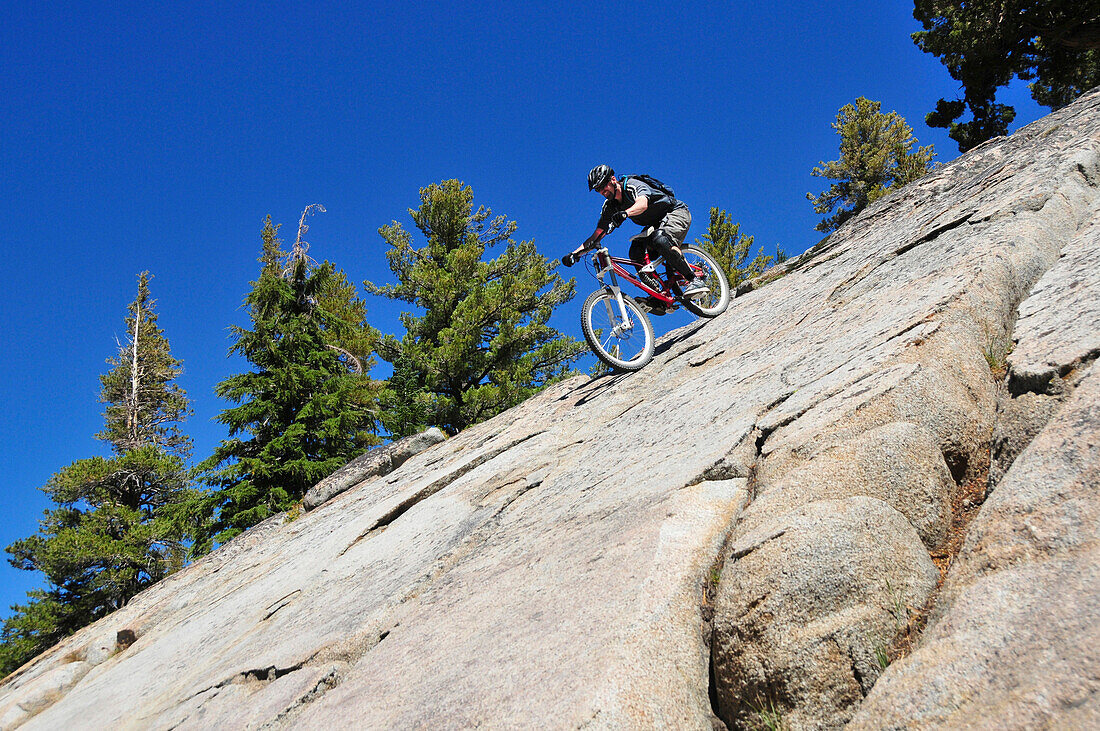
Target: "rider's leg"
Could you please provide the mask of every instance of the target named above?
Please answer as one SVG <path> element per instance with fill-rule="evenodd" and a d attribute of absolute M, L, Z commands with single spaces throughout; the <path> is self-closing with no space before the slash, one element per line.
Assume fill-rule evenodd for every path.
<path fill-rule="evenodd" d="M 694 275 L 683 256 L 681 249 L 691 223 L 692 219 L 689 209 L 683 205 L 679 205 L 669 212 L 659 225 L 657 234 L 663 234 L 666 240 L 658 243 L 659 246 L 667 243 L 669 249 L 673 252 L 671 256 L 666 254 L 666 260 L 670 265 L 690 282 L 694 279 Z M 655 240 L 661 237 L 655 235 Z"/>
<path fill-rule="evenodd" d="M 695 275 L 688 264 L 681 251 L 673 240 L 659 228 L 649 239 L 664 257 L 667 264 L 680 274 L 689 282 L 695 280 Z"/>
<path fill-rule="evenodd" d="M 646 261 L 648 252 L 645 240 L 640 237 L 635 237 L 632 241 L 629 250 L 629 257 L 634 263 L 636 269 L 640 271 L 642 266 Z"/>
<path fill-rule="evenodd" d="M 629 251 L 629 256 L 633 263 L 640 281 L 655 292 L 660 292 L 663 288 L 659 277 L 653 269 L 645 270 L 651 258 L 649 252 L 648 237 L 638 236 L 633 239 Z M 664 303 L 650 296 L 644 298 L 654 314 L 664 314 Z"/>

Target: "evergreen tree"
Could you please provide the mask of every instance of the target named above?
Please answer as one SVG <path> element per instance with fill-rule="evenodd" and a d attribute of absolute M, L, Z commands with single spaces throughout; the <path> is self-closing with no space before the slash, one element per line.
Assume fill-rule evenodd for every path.
<path fill-rule="evenodd" d="M 371 333 L 366 329 L 365 308 L 344 274 L 327 261 L 316 266 L 298 245 L 290 255 L 281 249 L 278 228 L 267 217 L 262 232 L 261 272 L 245 300 L 253 328 L 234 327 L 230 354 L 241 354 L 254 369 L 230 377 L 216 386 L 216 394 L 238 405 L 223 411 L 217 419 L 229 427 L 230 436 L 197 468 L 214 490 L 202 499 L 199 510 L 208 520 L 195 546 L 196 553 L 208 550 L 214 542 L 223 542 L 274 514 L 291 508 L 313 485 L 380 440 L 374 432 L 379 387 L 364 373 L 370 368 Z"/>
<path fill-rule="evenodd" d="M 403 351 L 398 351 L 393 366 L 393 372 L 386 382 L 381 397 L 380 410 L 382 427 L 394 439 L 416 434 L 425 429 L 431 418 L 433 399 L 426 389 L 422 377 L 422 372 L 416 368 L 410 356 Z"/>
<path fill-rule="evenodd" d="M 139 276 L 138 294 L 125 320 L 127 335 L 116 356 L 107 361 L 113 368 L 102 377 L 101 402 L 106 403 L 104 429 L 95 436 L 111 445 L 112 456 L 80 459 L 53 475 L 42 489 L 59 507 L 46 511 L 37 533 L 8 547 L 13 567 L 43 572 L 49 585 L 29 592 L 29 604 L 12 607 L 16 613 L 5 622 L 0 638 L 0 674 L 5 674 L 87 624 L 125 605 L 137 593 L 183 565 L 186 526 L 177 508 L 191 497 L 184 462 L 190 451 L 190 440 L 180 432 L 179 423 L 188 415 L 189 403 L 184 391 L 174 383 L 182 366 L 171 354 L 169 344 L 157 324 L 156 302 L 150 298 L 147 272 Z"/>
<path fill-rule="evenodd" d="M 1014 76 L 1034 82 L 1029 85 L 1036 102 L 1055 109 L 1065 105 L 1084 92 L 1100 84 L 1100 9 L 1094 1 L 1078 0 L 915 0 L 914 16 L 925 29 L 911 35 L 920 49 L 939 58 L 963 88 L 964 99 L 938 100 L 935 110 L 926 116 L 928 126 L 947 128 L 963 153 L 987 139 L 1006 134 L 1008 125 L 1015 117 L 1015 108 L 995 102 L 996 89 L 1008 85 Z M 956 122 L 969 109 L 973 117 L 968 122 Z"/>
<path fill-rule="evenodd" d="M 398 284 L 383 286 L 365 282 L 369 292 L 416 305 L 424 314 L 403 314 L 404 338 L 385 337 L 378 348 L 380 356 L 397 367 L 389 383 L 390 392 L 414 399 L 414 411 L 421 403 L 428 407 L 426 422 L 455 432 L 511 407 L 567 373 L 584 348 L 575 340 L 563 336 L 547 324 L 554 308 L 572 298 L 575 285 L 563 281 L 529 241 L 516 242 L 511 239 L 517 225 L 483 207 L 473 210 L 473 190 L 454 179 L 420 189 L 420 208 L 409 212 L 426 245 L 415 248 L 411 234 L 396 221 L 379 229 L 389 248 L 386 255 Z M 397 434 L 415 427 L 420 417 L 401 417 Z M 501 245 L 504 249 L 496 259 L 482 261 L 485 252 Z M 383 424 L 396 422 L 394 415 L 382 415 Z"/>
<path fill-rule="evenodd" d="M 713 256 L 725 272 L 731 286 L 735 287 L 741 282 L 761 274 L 775 262 L 782 262 L 786 257 L 778 247 L 775 256 L 763 254 L 763 247 L 759 248 L 754 258 L 746 264 L 755 238 L 741 233 L 739 223 L 734 223 L 727 212 L 718 208 L 711 208 L 708 230 L 703 236 L 702 242 L 696 239 L 696 243 Z"/>
<path fill-rule="evenodd" d="M 935 155 L 932 145 L 921 147 L 915 152 L 910 152 L 915 142 L 911 129 L 902 117 L 895 112 L 881 114 L 881 103 L 859 97 L 855 105 L 847 104 L 839 110 L 836 122 L 832 126 L 841 137 L 839 160 L 822 163 L 812 171 L 812 175 L 838 181 L 817 196 L 807 192 L 807 199 L 813 203 L 815 212 L 827 214 L 836 209 L 836 213 L 823 219 L 815 228 L 820 231 L 831 232 L 890 190 L 917 179 L 933 168 L 932 159 Z"/>

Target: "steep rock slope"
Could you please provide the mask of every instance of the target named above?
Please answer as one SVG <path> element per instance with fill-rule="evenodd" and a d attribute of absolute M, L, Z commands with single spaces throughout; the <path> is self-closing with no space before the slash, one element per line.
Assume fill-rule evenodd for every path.
<path fill-rule="evenodd" d="M 1007 357 L 1009 393 L 1003 395 L 994 441 L 994 476 L 1001 476 L 969 532 L 957 562 L 947 579 L 920 648 L 888 672 L 860 710 L 854 726 L 868 728 L 909 724 L 951 726 L 1100 728 L 1100 383 L 1100 371 L 1094 363 L 1100 351 L 1100 218 L 1092 217 L 1062 249 L 1059 260 L 1041 279 L 1020 309 L 1013 352 Z M 1081 172 L 1096 186 L 1100 180 L 1083 156 Z"/>
<path fill-rule="evenodd" d="M 778 716 L 790 727 L 899 725 L 918 712 L 930 722 L 957 723 L 969 709 L 994 726 L 1028 706 L 1032 722 L 1094 718 L 1100 661 L 1092 649 L 1061 665 L 1057 646 L 1041 658 L 1034 648 L 1076 637 L 1096 647 L 1096 594 L 1098 392 L 1091 374 L 1100 343 L 1100 297 L 1095 277 L 1100 200 L 1100 94 L 1095 93 L 1008 138 L 987 144 L 879 202 L 816 248 L 788 264 L 786 277 L 734 301 L 726 315 L 667 335 L 653 363 L 637 375 L 572 379 L 485 423 L 411 457 L 387 474 L 373 473 L 292 523 L 277 516 L 138 597 L 129 606 L 68 639 L 0 685 L 0 727 L 11 728 L 407 727 L 622 727 L 743 725 Z M 996 483 L 942 589 L 938 587 L 960 487 L 985 478 L 993 451 Z M 933 608 L 924 642 L 884 671 L 916 609 Z M 1019 341 L 1004 383 L 994 373 L 1015 330 Z M 1059 612 L 1044 600 L 1061 592 L 1075 603 Z M 1022 584 L 1032 590 L 1025 601 L 1008 589 Z M 937 679 L 938 666 L 967 668 Z"/>
<path fill-rule="evenodd" d="M 821 275 L 820 309 L 805 320 L 817 343 L 840 352 L 840 366 L 814 380 L 799 378 L 799 391 L 756 423 L 763 430 L 754 499 L 735 527 L 715 621 L 715 672 L 720 713 L 729 722 L 749 725 L 768 715 L 793 728 L 839 727 L 860 707 L 859 723 L 871 728 L 940 723 L 1024 727 L 1057 718 L 1071 706 L 1081 713 L 1097 713 L 1097 656 L 1074 651 L 1073 637 L 1093 638 L 1100 629 L 1100 613 L 1087 605 L 1097 597 L 1094 544 L 1097 526 L 1097 401 L 1084 384 L 1100 347 L 1100 280 L 1096 274 L 1100 132 L 1095 94 L 1007 139 L 987 144 L 881 202 L 831 239 L 827 249 L 795 269 L 836 267 Z M 997 454 L 992 476 L 1001 477 L 939 595 L 932 557 L 944 568 L 951 555 L 945 543 L 959 489 L 984 480 L 991 450 Z M 1042 541 L 1011 549 L 1044 498 L 1063 495 L 1046 526 L 1047 554 L 1061 553 L 1057 569 L 1049 554 L 1032 558 L 1028 597 L 1001 594 L 1012 580 L 999 570 L 1042 550 Z M 1063 408 L 1075 427 L 1061 430 L 1064 466 L 1037 468 L 1016 455 Z M 887 670 L 887 683 L 875 684 L 885 665 L 911 644 L 913 625 L 928 608 L 934 611 L 923 648 Z M 1002 367 L 1019 308 L 1021 315 L 1005 388 L 989 375 Z M 1048 656 L 1043 663 L 1028 654 L 1041 645 Z M 1063 401 L 1079 381 L 1078 400 Z M 950 658 L 956 674 L 941 674 Z M 1075 538 L 1053 537 L 1072 527 Z M 1056 610 L 1064 592 L 1070 608 Z"/>

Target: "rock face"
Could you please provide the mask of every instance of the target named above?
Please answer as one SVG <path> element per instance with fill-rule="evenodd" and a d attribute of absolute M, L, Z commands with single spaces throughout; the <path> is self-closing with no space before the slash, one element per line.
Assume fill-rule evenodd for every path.
<path fill-rule="evenodd" d="M 779 723 L 789 728 L 936 726 L 1100 725 L 1100 493 L 1100 382 L 1094 362 L 1100 350 L 1100 93 L 1095 93 L 1007 138 L 986 144 L 873 205 L 822 244 L 785 265 L 786 276 L 737 298 L 723 317 L 686 326 L 663 339 L 653 362 L 638 374 L 566 380 L 494 419 L 378 470 L 369 455 L 318 487 L 316 507 L 291 523 L 278 515 L 134 599 L 128 606 L 60 644 L 0 683 L 0 728 L 38 728 L 519 727 L 705 728 Z M 957 556 L 951 559 L 962 496 L 993 485 Z"/>
<path fill-rule="evenodd" d="M 788 726 L 822 727 L 859 704 L 881 671 L 877 654 L 885 650 L 905 623 L 904 606 L 923 605 L 937 585 L 938 573 L 909 520 L 881 500 L 862 496 L 836 500 L 814 500 L 747 534 L 733 544 L 731 569 L 724 574 L 716 623 L 717 690 L 725 718 L 750 727 L 764 709 L 791 708 L 784 716 Z"/>
<path fill-rule="evenodd" d="M 1100 728 L 1100 369 L 1094 361 L 1100 352 L 1100 218 L 1093 216 L 1063 247 L 1058 261 L 1044 274 L 1021 307 L 1015 331 L 1015 350 L 1007 357 L 1009 394 L 1003 400 L 999 434 L 1001 478 L 972 525 L 960 555 L 943 588 L 934 616 L 920 648 L 885 675 L 861 708 L 853 726 L 868 728 L 914 724 L 922 727 L 979 724 L 992 728 L 1033 728 L 1049 725 L 1070 728 Z M 1100 183 L 1095 164 L 1081 154 L 1077 168 L 1092 186 Z"/>

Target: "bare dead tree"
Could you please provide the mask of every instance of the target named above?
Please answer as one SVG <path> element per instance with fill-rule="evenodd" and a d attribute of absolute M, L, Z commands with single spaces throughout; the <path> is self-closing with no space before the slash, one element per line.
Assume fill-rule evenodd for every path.
<path fill-rule="evenodd" d="M 289 276 L 295 264 L 305 259 L 308 265 L 315 265 L 316 261 L 306 255 L 310 245 L 303 238 L 309 227 L 306 222 L 307 217 L 315 210 L 321 212 L 327 212 L 322 204 L 311 204 L 304 209 L 300 219 L 296 240 L 287 260 L 287 265 L 284 271 L 284 277 Z M 336 353 L 339 359 L 352 374 L 359 375 L 364 371 L 361 359 L 346 349 L 333 345 L 325 346 Z"/>
<path fill-rule="evenodd" d="M 127 418 L 129 435 L 132 445 L 136 447 L 139 441 L 139 388 L 140 384 L 139 375 L 139 337 L 142 315 L 140 297 L 136 302 L 134 317 L 133 333 L 131 339 L 132 364 L 131 369 L 131 392 L 129 401 Z"/>
<path fill-rule="evenodd" d="M 294 265 L 300 261 L 306 260 L 307 265 L 313 265 L 317 263 L 311 258 L 306 255 L 310 245 L 302 238 L 309 228 L 306 222 L 307 217 L 315 209 L 320 212 L 327 212 L 322 204 L 311 204 L 304 209 L 301 216 L 295 243 L 288 257 L 284 273 L 284 277 L 288 276 Z"/>

